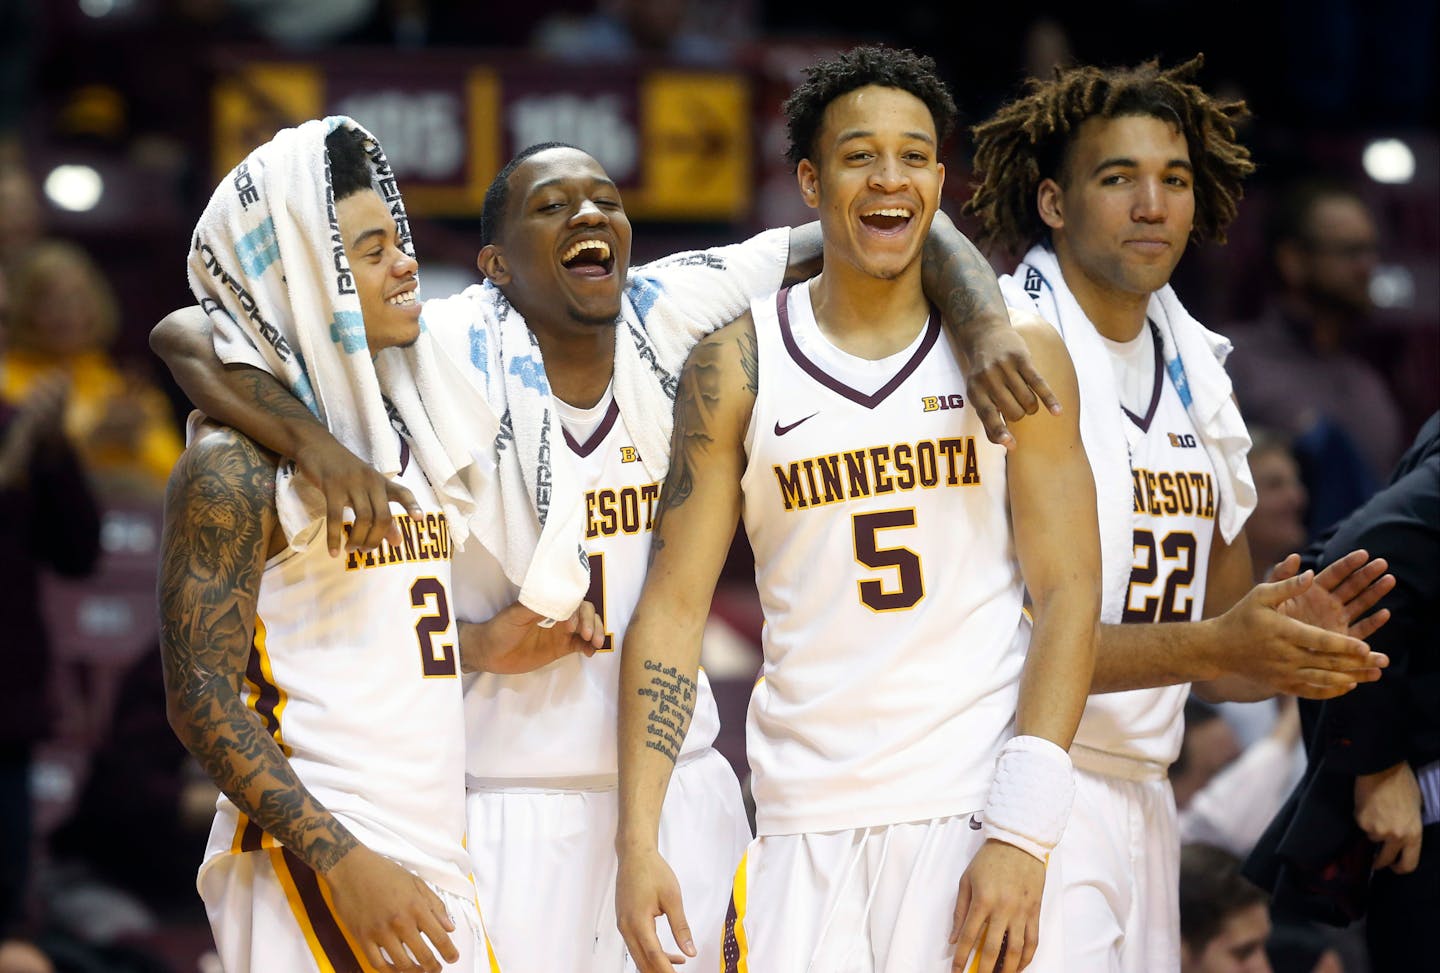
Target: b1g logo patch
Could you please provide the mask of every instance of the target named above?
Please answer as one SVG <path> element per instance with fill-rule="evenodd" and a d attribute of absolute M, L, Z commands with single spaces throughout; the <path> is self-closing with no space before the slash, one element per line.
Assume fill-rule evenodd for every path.
<path fill-rule="evenodd" d="M 923 412 L 929 412 L 951 410 L 963 408 L 964 404 L 963 395 L 956 393 L 946 395 L 928 396 L 922 396 Z"/>
<path fill-rule="evenodd" d="M 1170 445 L 1176 448 L 1196 448 L 1197 444 L 1196 437 L 1192 434 L 1187 434 L 1167 433 Z"/>
<path fill-rule="evenodd" d="M 620 458 L 622 463 L 631 463 L 639 460 L 638 450 L 632 446 L 620 446 Z"/>

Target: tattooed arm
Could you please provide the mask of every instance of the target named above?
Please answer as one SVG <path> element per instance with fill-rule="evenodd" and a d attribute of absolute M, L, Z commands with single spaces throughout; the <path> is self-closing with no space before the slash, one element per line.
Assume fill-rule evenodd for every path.
<path fill-rule="evenodd" d="M 622 652 L 619 731 L 620 821 L 616 839 L 619 858 L 616 907 L 618 924 L 641 973 L 669 973 L 682 957 L 665 954 L 655 933 L 655 917 L 667 914 L 675 939 L 687 956 L 695 956 L 675 877 L 658 851 L 658 824 L 666 789 L 694 710 L 701 639 L 714 588 L 740 516 L 744 432 L 756 399 L 757 367 L 754 325 L 748 314 L 698 343 L 684 368 L 677 396 L 671 462 L 652 539 L 651 567 Z"/>
<path fill-rule="evenodd" d="M 937 211 L 922 256 L 922 277 L 926 295 L 940 309 L 947 332 L 958 350 L 968 395 L 992 442 L 1014 449 L 1014 438 L 1005 426 L 1036 412 L 1041 401 L 1052 412 L 1059 413 L 1061 404 L 1035 366 L 1025 341 L 1011 326 L 1011 317 L 1039 320 L 1032 312 L 1017 312 L 1006 307 L 990 263 L 942 211 Z"/>
<path fill-rule="evenodd" d="M 262 828 L 321 873 L 327 871 L 356 844 L 355 839 L 311 797 L 256 714 L 244 704 L 242 683 L 253 637 L 261 575 L 275 529 L 274 500 L 275 460 L 233 430 L 208 428 L 178 461 L 167 490 L 159 588 L 162 651 L 169 721 L 176 734 L 214 782 Z"/>
<path fill-rule="evenodd" d="M 1015 443 L 1006 426 L 1036 412 L 1041 402 L 1053 412 L 1059 412 L 1059 402 L 1032 361 L 1027 345 L 1011 326 L 1012 315 L 1016 323 L 1033 317 L 1033 312 L 1007 309 L 990 263 L 944 212 L 936 212 L 923 252 L 922 277 L 926 295 L 941 311 L 946 328 L 957 349 L 966 378 L 967 394 L 992 442 L 1012 448 Z M 799 283 L 820 273 L 823 262 L 822 236 L 817 221 L 791 229 L 785 284 Z"/>
<path fill-rule="evenodd" d="M 225 366 L 215 354 L 209 317 L 197 306 L 174 311 L 152 329 L 149 346 L 166 364 L 183 391 L 205 414 L 224 422 L 282 456 L 293 458 L 301 475 L 316 485 L 325 497 L 327 512 L 327 542 L 332 555 L 340 553 L 344 507 L 349 507 L 355 515 L 348 543 L 349 549 L 372 549 L 388 534 L 395 544 L 400 540 L 388 506 L 391 501 L 400 503 L 414 516 L 423 516 L 409 490 L 390 481 L 349 452 L 305 406 L 271 374 L 245 365 Z"/>
<path fill-rule="evenodd" d="M 280 547 L 274 510 L 275 459 L 236 431 L 207 426 L 177 462 L 167 489 L 158 592 L 167 713 L 171 727 L 213 781 L 244 814 L 326 879 L 337 914 L 375 968 L 392 969 L 379 952 L 404 960 L 406 947 L 428 972 L 441 969 L 421 934 L 450 962 L 459 956 L 445 932 L 453 928 L 438 897 L 414 875 L 365 847 L 315 799 L 295 773 L 278 744 L 243 699 L 243 681 L 252 642 L 262 573 L 267 556 Z"/>

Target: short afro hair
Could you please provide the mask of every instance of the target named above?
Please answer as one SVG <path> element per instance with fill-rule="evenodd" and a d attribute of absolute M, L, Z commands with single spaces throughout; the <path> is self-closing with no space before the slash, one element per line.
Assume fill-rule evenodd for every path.
<path fill-rule="evenodd" d="M 501 231 L 508 199 L 510 177 L 521 164 L 534 155 L 547 150 L 561 148 L 583 151 L 568 143 L 552 141 L 533 144 L 521 150 L 496 175 L 487 189 L 482 210 L 480 230 L 480 245 L 484 247 L 494 242 Z"/>
<path fill-rule="evenodd" d="M 330 165 L 330 177 L 335 200 L 339 201 L 363 190 L 372 189 L 372 174 L 369 154 L 366 148 L 364 135 L 357 130 L 342 126 L 335 129 L 326 136 L 325 143 Z"/>
<path fill-rule="evenodd" d="M 1195 214 L 1192 236 L 1197 241 L 1225 242 L 1225 230 L 1234 219 L 1243 193 L 1242 180 L 1255 169 L 1248 149 L 1237 141 L 1236 124 L 1250 116 L 1244 101 L 1222 101 L 1210 96 L 1193 81 L 1203 65 L 1203 55 L 1164 71 L 1154 59 L 1133 68 L 1103 69 L 1091 66 L 1057 69 L 1052 80 L 1030 79 L 1026 94 L 1000 108 L 991 118 L 974 127 L 975 152 L 973 169 L 979 183 L 963 210 L 979 218 L 979 241 L 1019 251 L 1049 237 L 1049 229 L 1039 216 L 1036 200 L 1039 183 L 1048 178 L 1063 181 L 1067 152 L 1079 128 L 1091 118 L 1151 116 L 1173 124 L 1184 134 L 1194 172 Z"/>
<path fill-rule="evenodd" d="M 862 46 L 839 54 L 805 69 L 806 78 L 784 103 L 789 139 L 786 156 L 793 167 L 813 154 L 825 111 L 832 102 L 857 89 L 872 85 L 899 89 L 914 95 L 928 107 L 934 123 L 939 147 L 947 141 L 954 129 L 957 110 L 953 97 L 938 75 L 933 59 L 908 50 L 871 46 Z"/>

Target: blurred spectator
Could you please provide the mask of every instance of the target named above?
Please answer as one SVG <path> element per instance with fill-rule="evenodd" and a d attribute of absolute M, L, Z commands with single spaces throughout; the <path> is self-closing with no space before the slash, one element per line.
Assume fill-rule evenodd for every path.
<path fill-rule="evenodd" d="M 32 813 L 29 786 L 32 750 L 51 733 L 52 719 L 47 692 L 49 645 L 39 606 L 40 573 L 46 568 L 75 577 L 89 572 L 99 551 L 99 515 L 78 462 L 61 430 L 68 384 L 64 378 L 52 375 L 35 380 L 24 397 L 13 402 L 0 393 L 0 543 L 7 555 L 0 563 L 0 616 L 5 617 L 6 631 L 0 650 L 7 692 L 0 710 L 0 942 L 21 917 L 31 854 Z M 6 317 L 5 278 L 0 270 L 0 323 Z M 0 359 L 4 358 L 4 324 L 0 324 Z"/>
<path fill-rule="evenodd" d="M 332 43 L 363 27 L 375 12 L 378 0 L 327 0 L 323 4 L 311 0 L 228 0 L 230 8 L 252 27 L 275 44 L 292 49 L 312 49 Z"/>
<path fill-rule="evenodd" d="M 1264 947 L 1270 924 L 1265 893 L 1241 876 L 1239 859 L 1224 850 L 1203 844 L 1189 844 L 1182 847 L 1180 872 L 1181 973 L 1272 973 Z"/>
<path fill-rule="evenodd" d="M 1246 421 L 1271 426 L 1297 437 L 1297 448 L 1310 448 L 1302 438 L 1328 423 L 1364 460 L 1367 471 L 1376 483 L 1394 462 L 1401 448 L 1402 420 L 1394 396 L 1376 369 L 1352 352 L 1365 338 L 1371 312 L 1370 286 L 1379 251 L 1378 231 L 1369 209 L 1352 189 L 1334 182 L 1310 181 L 1292 185 L 1278 200 L 1267 229 L 1267 244 L 1276 291 L 1259 321 L 1229 331 L 1237 349 L 1227 363 Z M 1345 476 L 1344 466 L 1323 469 L 1325 478 Z M 1316 481 L 1307 479 L 1312 501 L 1320 502 Z M 1354 507 L 1335 511 L 1335 520 Z"/>
<path fill-rule="evenodd" d="M 1252 424 L 1249 428 L 1252 440 L 1249 462 L 1257 490 L 1257 506 L 1245 525 L 1252 563 L 1253 578 L 1257 583 L 1265 580 L 1272 568 L 1291 553 L 1299 553 L 1305 545 L 1307 537 L 1305 518 L 1308 496 L 1288 438 L 1269 428 Z"/>
<path fill-rule="evenodd" d="M 1440 645 L 1435 636 L 1440 630 L 1440 412 L 1427 421 L 1386 488 L 1339 525 L 1308 559 L 1317 570 L 1356 547 L 1387 559 L 1397 587 L 1379 603 L 1392 612 L 1390 622 L 1367 639 L 1373 648 L 1390 656 L 1390 665 L 1382 679 L 1327 702 L 1303 704 L 1308 762 L 1305 776 L 1264 836 L 1247 865 L 1247 873 L 1273 890 L 1277 912 L 1343 925 L 1365 914 L 1367 943 L 1376 973 L 1415 969 L 1414 963 L 1432 952 L 1433 927 L 1440 910 Z"/>
<path fill-rule="evenodd" d="M 65 430 L 78 447 L 89 473 L 106 497 L 148 497 L 158 501 L 182 445 L 172 414 L 162 394 L 141 374 L 120 369 L 105 350 L 117 332 L 120 317 L 109 284 L 91 258 L 80 248 L 65 242 L 49 241 L 36 245 L 17 266 L 12 283 L 10 349 L 3 366 L 3 392 L 15 399 L 58 374 L 69 380 L 71 391 L 65 414 Z"/>
<path fill-rule="evenodd" d="M 1249 853 L 1284 802 L 1304 763 L 1298 751 L 1300 724 L 1295 698 L 1285 696 L 1273 702 L 1243 704 L 1253 708 L 1268 708 L 1274 715 L 1267 733 L 1242 750 L 1232 728 L 1216 709 L 1195 699 L 1187 700 L 1181 758 L 1171 770 L 1182 843 L 1198 842 L 1217 846 L 1241 857 Z"/>
<path fill-rule="evenodd" d="M 537 28 L 532 46 L 537 51 L 563 60 L 621 61 L 648 56 L 690 65 L 718 66 L 729 62 L 732 50 L 723 38 L 695 29 L 693 19 L 695 8 L 690 0 L 599 0 L 595 12 L 581 17 L 558 15 L 547 19 Z"/>

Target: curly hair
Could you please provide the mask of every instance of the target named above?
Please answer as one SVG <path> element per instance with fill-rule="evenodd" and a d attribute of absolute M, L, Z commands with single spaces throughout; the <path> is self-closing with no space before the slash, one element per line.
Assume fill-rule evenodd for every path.
<path fill-rule="evenodd" d="M 1192 239 L 1224 243 L 1226 227 L 1235 219 L 1244 177 L 1254 170 L 1249 150 L 1237 141 L 1236 124 L 1250 116 L 1244 101 L 1221 101 L 1209 95 L 1193 82 L 1203 64 L 1203 54 L 1164 71 L 1154 59 L 1133 68 L 1108 69 L 1086 66 L 1056 70 L 1053 80 L 1030 79 L 1027 92 L 972 129 L 976 147 L 973 167 L 978 183 L 963 211 L 979 218 L 981 243 L 1020 251 L 1047 237 L 1049 229 L 1039 216 L 1036 200 L 1038 186 L 1046 177 L 1061 181 L 1069 147 L 1083 122 L 1094 117 L 1152 116 L 1176 125 L 1185 137 L 1194 171 L 1195 215 Z"/>
<path fill-rule="evenodd" d="M 786 156 L 793 167 L 803 159 L 812 157 L 825 110 L 832 102 L 854 90 L 871 85 L 901 89 L 914 95 L 928 107 L 935 126 L 939 145 L 943 145 L 953 132 L 957 109 L 950 92 L 939 77 L 933 59 L 908 50 L 862 45 L 805 69 L 806 80 L 799 85 L 784 104 L 789 140 Z"/>
<path fill-rule="evenodd" d="M 333 130 L 326 136 L 325 143 L 331 170 L 331 179 L 334 196 L 337 201 L 364 190 L 372 188 L 370 159 L 365 144 L 365 137 L 357 130 L 341 127 Z"/>

